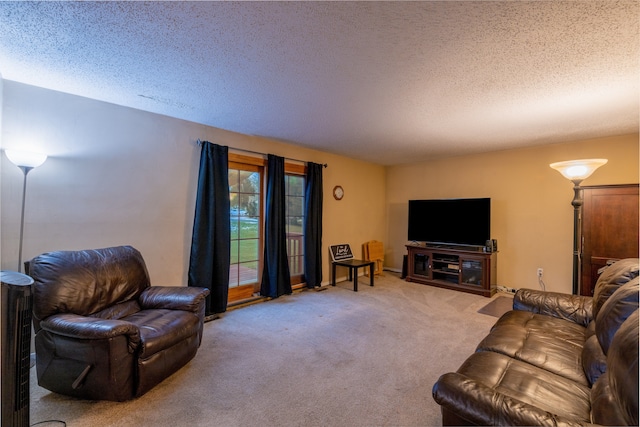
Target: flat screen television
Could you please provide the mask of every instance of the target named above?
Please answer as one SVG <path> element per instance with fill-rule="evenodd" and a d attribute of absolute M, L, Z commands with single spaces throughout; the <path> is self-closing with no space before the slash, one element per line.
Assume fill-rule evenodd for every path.
<path fill-rule="evenodd" d="M 409 200 L 408 231 L 408 240 L 432 244 L 484 246 L 490 238 L 491 198 L 468 198 L 466 199 L 443 199 L 421 200 Z"/>

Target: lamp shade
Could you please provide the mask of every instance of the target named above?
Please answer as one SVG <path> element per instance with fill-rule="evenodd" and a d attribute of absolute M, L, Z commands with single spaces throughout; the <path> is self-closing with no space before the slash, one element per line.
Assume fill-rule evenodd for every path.
<path fill-rule="evenodd" d="M 14 150 L 5 150 L 5 153 L 8 159 L 14 164 L 19 167 L 25 167 L 34 168 L 39 166 L 43 164 L 47 158 L 47 154 L 26 151 Z"/>
<path fill-rule="evenodd" d="M 550 167 L 557 170 L 566 178 L 574 182 L 580 182 L 588 177 L 597 169 L 609 161 L 606 159 L 583 159 L 581 160 L 575 160 L 558 162 L 550 164 Z"/>

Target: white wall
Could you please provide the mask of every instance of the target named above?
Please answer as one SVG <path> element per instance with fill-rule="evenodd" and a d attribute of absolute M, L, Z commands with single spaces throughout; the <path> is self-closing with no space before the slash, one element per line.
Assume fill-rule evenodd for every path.
<path fill-rule="evenodd" d="M 238 134 L 194 123 L 4 80 L 2 148 L 19 148 L 43 151 L 50 155 L 47 161 L 28 175 L 23 259 L 29 259 L 43 252 L 55 250 L 74 250 L 129 244 L 140 250 L 146 261 L 154 285 L 186 285 L 199 156 L 198 138 L 220 144 L 320 163 L 329 163 L 324 172 L 324 246 L 345 242 L 357 246 L 368 240 L 383 240 L 385 219 L 384 200 L 384 167 L 262 138 Z M 2 269 L 17 269 L 20 204 L 23 174 L 2 154 L 0 198 L 2 240 L 0 258 Z M 342 202 L 333 201 L 330 190 L 339 183 L 343 185 L 347 194 Z M 328 248 L 324 256 L 323 281 L 329 281 Z"/>

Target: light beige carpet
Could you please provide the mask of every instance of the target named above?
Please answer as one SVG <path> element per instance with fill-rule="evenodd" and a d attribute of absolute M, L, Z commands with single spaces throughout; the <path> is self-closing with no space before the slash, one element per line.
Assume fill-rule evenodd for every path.
<path fill-rule="evenodd" d="M 343 282 L 322 292 L 307 291 L 231 311 L 214 321 L 205 324 L 205 335 L 197 356 L 188 365 L 140 398 L 128 402 L 84 401 L 52 393 L 36 385 L 35 368 L 31 372 L 31 424 L 47 420 L 62 420 L 69 426 L 422 426 L 441 425 L 440 412 L 431 395 L 432 386 L 441 374 L 455 370 L 474 350 L 496 319 L 476 312 L 491 300 L 483 297 L 403 281 L 387 271 L 384 277 L 377 277 L 373 288 L 362 282 L 357 293 L 353 292 L 351 283 Z"/>

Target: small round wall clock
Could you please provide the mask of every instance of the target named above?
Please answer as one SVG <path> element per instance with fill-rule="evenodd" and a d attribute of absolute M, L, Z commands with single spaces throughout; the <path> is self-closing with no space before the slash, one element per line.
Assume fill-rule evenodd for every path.
<path fill-rule="evenodd" d="M 342 199 L 344 195 L 344 191 L 342 187 L 338 185 L 334 187 L 333 191 L 333 195 L 336 200 L 340 200 Z"/>

